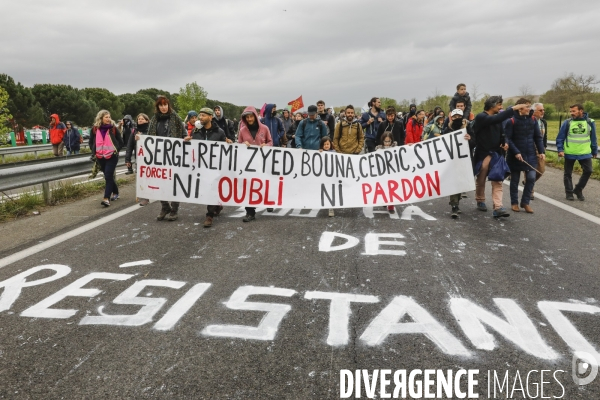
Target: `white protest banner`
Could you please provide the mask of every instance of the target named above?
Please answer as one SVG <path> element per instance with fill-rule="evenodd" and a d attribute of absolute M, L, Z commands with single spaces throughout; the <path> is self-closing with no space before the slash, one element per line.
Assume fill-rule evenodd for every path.
<path fill-rule="evenodd" d="M 137 159 L 137 197 L 152 199 L 214 205 L 285 208 L 346 208 L 390 205 L 422 201 L 474 190 L 474 182 L 468 143 L 464 138 L 465 130 L 460 130 L 409 146 L 400 146 L 363 155 L 350 155 L 309 150 L 251 146 L 196 140 L 185 141 L 181 139 L 142 135 L 138 142 Z"/>

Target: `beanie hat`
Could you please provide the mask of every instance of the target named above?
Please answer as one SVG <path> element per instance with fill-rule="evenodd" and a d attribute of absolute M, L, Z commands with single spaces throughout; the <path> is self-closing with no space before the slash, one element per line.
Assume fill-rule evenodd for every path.
<path fill-rule="evenodd" d="M 193 117 L 197 117 L 198 115 L 198 113 L 196 111 L 192 110 L 190 111 L 189 111 L 187 115 L 188 119 Z"/>

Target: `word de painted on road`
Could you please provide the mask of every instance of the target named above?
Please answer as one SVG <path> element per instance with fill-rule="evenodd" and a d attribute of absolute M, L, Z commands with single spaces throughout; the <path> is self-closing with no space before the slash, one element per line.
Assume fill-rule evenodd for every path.
<path fill-rule="evenodd" d="M 205 204 L 306 209 L 369 207 L 417 202 L 473 190 L 474 184 L 468 143 L 464 138 L 465 130 L 461 130 L 409 146 L 400 146 L 363 155 L 350 155 L 319 151 L 253 146 L 194 140 L 186 141 L 179 139 L 143 135 L 137 154 L 138 169 L 137 180 L 137 196 L 153 199 Z"/>

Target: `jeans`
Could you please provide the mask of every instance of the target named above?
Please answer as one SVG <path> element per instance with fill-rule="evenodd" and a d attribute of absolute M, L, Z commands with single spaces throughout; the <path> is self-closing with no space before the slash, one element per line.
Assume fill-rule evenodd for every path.
<path fill-rule="evenodd" d="M 564 180 L 565 192 L 568 194 L 572 194 L 574 190 L 583 190 L 585 187 L 592 173 L 592 158 L 585 159 L 579 160 L 569 159 L 565 158 L 564 169 Z M 577 184 L 573 189 L 572 178 L 572 173 L 574 165 L 576 161 L 578 161 L 583 171 L 582 175 Z"/>
<path fill-rule="evenodd" d="M 106 184 L 105 187 L 104 198 L 110 199 L 111 193 L 115 195 L 119 193 L 117 185 L 115 179 L 115 171 L 118 161 L 118 155 L 114 155 L 108 159 L 102 158 L 98 158 L 98 162 L 100 166 L 100 170 L 103 172 Z"/>
<path fill-rule="evenodd" d="M 513 170 L 515 171 L 511 171 L 510 190 L 511 205 L 519 204 L 518 197 L 518 186 L 521 173 L 522 171 L 525 175 L 525 185 L 523 191 L 520 204 L 526 205 L 530 204 L 531 196 L 535 182 L 536 178 L 536 171 L 532 170 L 528 171 Z"/>
<path fill-rule="evenodd" d="M 67 150 L 67 156 L 70 156 L 72 154 L 77 155 L 79 154 L 79 150 L 75 150 L 71 151 L 72 150 Z"/>

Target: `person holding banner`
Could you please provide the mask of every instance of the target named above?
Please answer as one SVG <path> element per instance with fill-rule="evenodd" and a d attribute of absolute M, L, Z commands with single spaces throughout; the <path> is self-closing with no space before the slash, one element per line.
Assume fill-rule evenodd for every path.
<path fill-rule="evenodd" d="M 179 138 L 183 138 L 187 136 L 187 131 L 182 120 L 175 111 L 171 107 L 169 99 L 162 95 L 158 95 L 155 104 L 155 113 L 150 122 L 147 135 Z M 178 217 L 179 202 L 175 202 L 161 201 L 162 207 L 161 211 L 157 217 L 157 221 L 163 221 L 166 216 L 168 221 L 175 221 Z"/>
<path fill-rule="evenodd" d="M 377 97 L 373 97 L 368 103 L 369 110 L 363 113 L 360 120 L 365 136 L 365 141 L 368 153 L 375 151 L 377 135 L 379 126 L 382 123 L 386 120 L 386 115 L 381 109 L 381 100 Z"/>
<path fill-rule="evenodd" d="M 140 135 L 144 135 L 147 134 L 149 125 L 150 118 L 144 113 L 141 113 L 136 117 L 137 123 L 136 129 L 133 132 L 128 141 L 126 145 L 126 151 L 125 160 L 127 168 L 133 170 L 132 165 L 132 156 L 135 157 L 137 153 L 136 148 L 136 142 L 140 139 Z M 145 198 L 139 198 L 139 206 L 145 206 L 149 203 L 149 199 Z"/>
<path fill-rule="evenodd" d="M 228 139 L 222 128 L 213 121 L 213 110 L 209 108 L 202 108 L 199 112 L 198 118 L 200 127 L 196 127 L 192 132 L 191 136 L 184 138 L 185 142 L 192 139 L 197 140 L 204 140 L 213 142 L 218 141 L 227 143 Z M 213 219 L 216 215 L 217 217 L 223 209 L 223 206 L 219 205 L 207 205 L 207 209 L 206 218 L 204 222 L 204 227 L 208 228 L 212 227 Z"/>
<path fill-rule="evenodd" d="M 249 147 L 253 145 L 262 147 L 267 146 L 273 146 L 273 141 L 268 127 L 260 122 L 258 114 L 255 108 L 248 105 L 242 114 L 240 124 L 240 128 L 238 136 L 238 143 L 243 143 Z M 247 215 L 243 218 L 243 222 L 249 222 L 255 220 L 256 207 L 245 207 Z"/>

